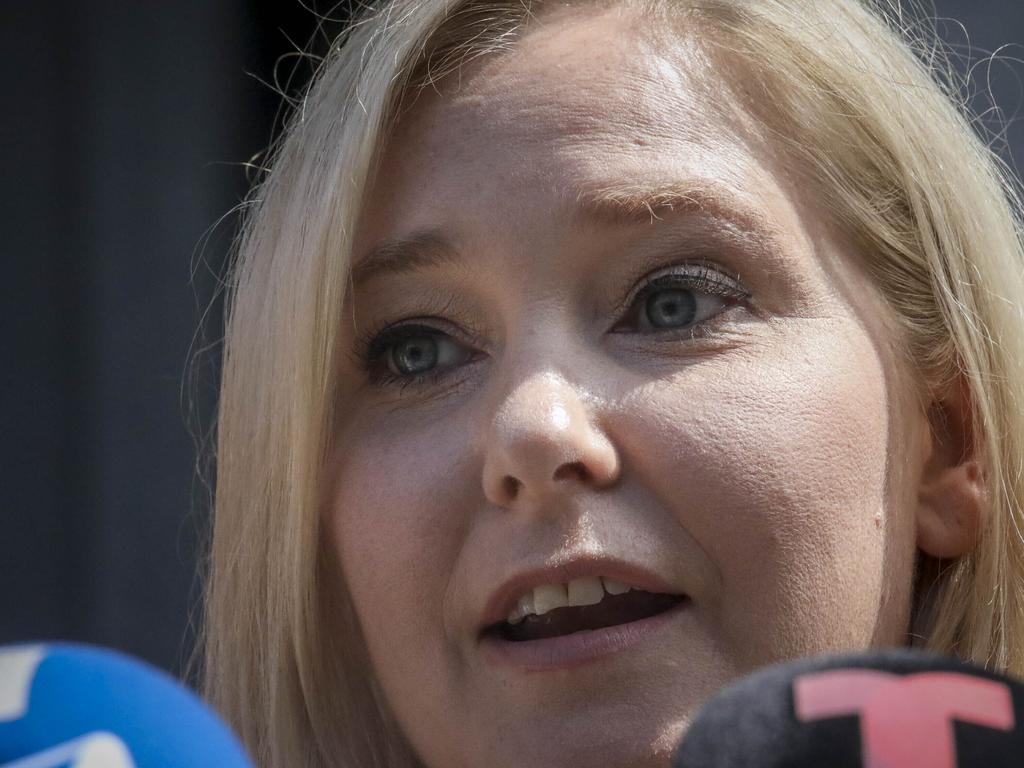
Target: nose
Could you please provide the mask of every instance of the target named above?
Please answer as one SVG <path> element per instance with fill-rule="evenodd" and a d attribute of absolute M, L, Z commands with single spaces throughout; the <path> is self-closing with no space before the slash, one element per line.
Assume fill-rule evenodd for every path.
<path fill-rule="evenodd" d="M 600 488 L 614 484 L 620 473 L 620 460 L 614 445 L 597 425 L 578 389 L 553 372 L 535 375 L 519 384 L 501 403 L 494 416 L 485 441 L 486 451 L 483 473 L 484 491 L 489 501 L 506 509 L 514 505 L 541 505 L 552 496 L 568 492 L 573 485 L 581 483 Z"/>

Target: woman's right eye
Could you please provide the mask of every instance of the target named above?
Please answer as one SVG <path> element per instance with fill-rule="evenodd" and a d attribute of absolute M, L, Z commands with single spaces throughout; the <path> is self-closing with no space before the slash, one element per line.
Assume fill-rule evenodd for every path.
<path fill-rule="evenodd" d="M 473 358 L 475 354 L 445 332 L 427 325 L 410 323 L 391 327 L 361 345 L 364 351 L 359 353 L 371 383 L 383 386 L 396 383 L 403 389 L 407 386 L 433 382 L 445 377 L 449 369 L 457 367 Z"/>

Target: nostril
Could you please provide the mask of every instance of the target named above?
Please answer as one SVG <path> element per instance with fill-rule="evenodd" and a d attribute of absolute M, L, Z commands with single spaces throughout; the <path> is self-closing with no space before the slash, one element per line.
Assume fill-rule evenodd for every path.
<path fill-rule="evenodd" d="M 505 495 L 509 500 L 515 499 L 518 493 L 520 482 L 515 478 L 511 476 L 506 476 L 503 481 L 503 487 Z"/>
<path fill-rule="evenodd" d="M 591 478 L 591 474 L 582 461 L 563 463 L 555 472 L 552 479 L 556 481 L 572 477 L 584 482 Z M 518 496 L 523 483 L 512 475 L 506 475 L 502 480 L 502 491 L 507 503 L 515 500 Z"/>
<path fill-rule="evenodd" d="M 561 465 L 554 474 L 553 480 L 560 480 L 572 475 L 575 475 L 579 480 L 584 481 L 589 480 L 589 473 L 583 462 L 573 462 Z"/>

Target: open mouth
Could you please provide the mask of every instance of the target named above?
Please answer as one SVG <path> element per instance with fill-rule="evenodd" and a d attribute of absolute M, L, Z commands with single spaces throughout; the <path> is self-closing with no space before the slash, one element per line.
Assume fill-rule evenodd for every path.
<path fill-rule="evenodd" d="M 620 594 L 607 594 L 597 603 L 590 605 L 564 606 L 552 609 L 540 615 L 530 614 L 515 623 L 502 621 L 488 627 L 483 631 L 482 636 L 513 642 L 540 640 L 630 623 L 652 617 L 670 610 L 688 599 L 685 595 L 654 593 L 636 589 Z"/>

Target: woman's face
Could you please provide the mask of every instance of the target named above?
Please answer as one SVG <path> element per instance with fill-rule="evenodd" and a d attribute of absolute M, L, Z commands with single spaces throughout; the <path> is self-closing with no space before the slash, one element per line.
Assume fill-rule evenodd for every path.
<path fill-rule="evenodd" d="M 345 358 L 327 526 L 387 701 L 417 752 L 429 766 L 664 766 L 698 704 L 730 679 L 771 661 L 823 651 L 902 643 L 907 630 L 914 551 L 914 479 L 921 468 L 926 423 L 895 353 L 891 314 L 805 188 L 737 114 L 727 118 L 725 84 L 690 39 L 661 44 L 625 11 L 549 13 L 511 52 L 477 61 L 437 93 L 426 91 L 398 127 L 357 232 L 352 294 L 346 305 Z"/>

